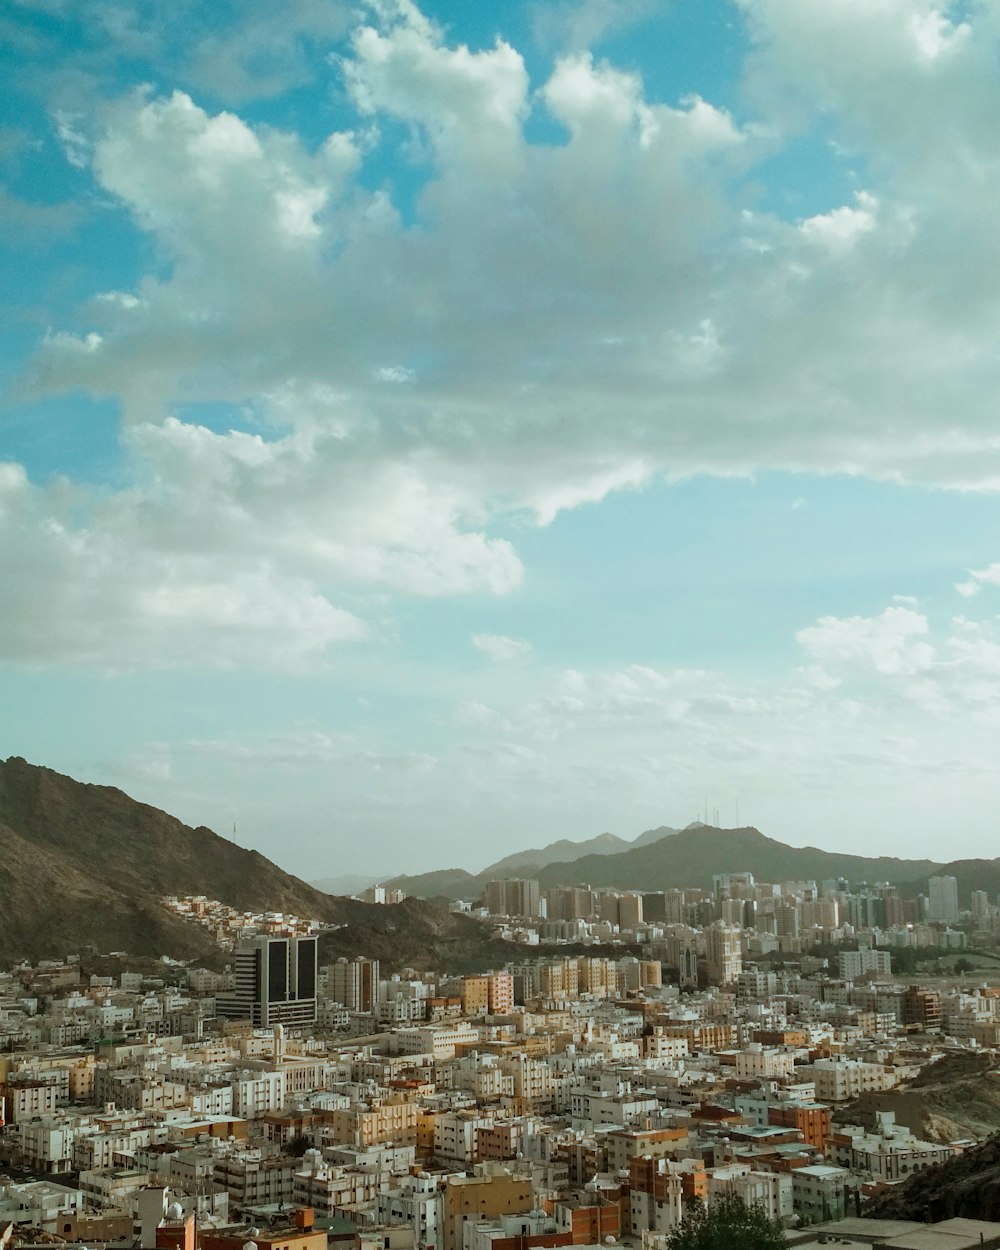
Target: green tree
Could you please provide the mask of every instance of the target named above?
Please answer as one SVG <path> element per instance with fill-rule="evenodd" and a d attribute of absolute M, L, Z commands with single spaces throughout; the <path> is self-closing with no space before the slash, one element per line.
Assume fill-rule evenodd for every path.
<path fill-rule="evenodd" d="M 682 1223 L 668 1233 L 666 1243 L 668 1250 L 784 1250 L 786 1243 L 780 1224 L 769 1219 L 765 1209 L 759 1203 L 749 1207 L 737 1195 L 722 1195 L 708 1206 L 696 1201 L 689 1206 Z"/>

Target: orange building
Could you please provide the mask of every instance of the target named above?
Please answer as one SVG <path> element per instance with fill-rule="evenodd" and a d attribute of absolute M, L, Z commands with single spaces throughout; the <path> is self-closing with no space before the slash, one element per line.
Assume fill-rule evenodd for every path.
<path fill-rule="evenodd" d="M 823 1104 L 813 1103 L 789 1102 L 787 1103 L 773 1103 L 768 1105 L 768 1123 L 773 1125 L 798 1129 L 801 1133 L 806 1144 L 821 1152 L 825 1152 L 831 1129 L 831 1114 L 830 1107 Z"/>

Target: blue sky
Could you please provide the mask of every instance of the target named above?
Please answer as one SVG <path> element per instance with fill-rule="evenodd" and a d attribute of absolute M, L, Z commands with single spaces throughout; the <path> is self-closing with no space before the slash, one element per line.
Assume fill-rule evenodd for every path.
<path fill-rule="evenodd" d="M 534 0 L 494 5 L 298 0 L 273 11 L 250 3 L 149 5 L 87 0 L 18 0 L 3 15 L 0 408 L 0 750 L 126 790 L 187 820 L 229 831 L 306 877 L 486 864 L 503 852 L 553 839 L 687 823 L 708 806 L 792 843 L 948 857 L 993 853 L 1000 693 L 1000 451 L 998 363 L 1000 19 L 993 4 L 774 0 Z"/>

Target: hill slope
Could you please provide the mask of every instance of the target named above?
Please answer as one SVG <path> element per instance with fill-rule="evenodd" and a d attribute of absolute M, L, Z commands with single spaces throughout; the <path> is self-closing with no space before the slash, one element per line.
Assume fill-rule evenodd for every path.
<path fill-rule="evenodd" d="M 904 860 L 888 857 L 870 858 L 824 851 L 813 847 L 794 848 L 772 839 L 751 828 L 722 830 L 708 826 L 698 826 L 617 855 L 589 856 L 567 863 L 551 863 L 537 874 L 543 887 L 586 881 L 593 885 L 652 891 L 683 887 L 711 888 L 714 873 L 750 871 L 761 881 L 837 878 L 843 876 L 852 881 L 908 883 L 925 878 L 940 867 L 930 860 Z"/>
<path fill-rule="evenodd" d="M 495 862 L 476 875 L 461 869 L 447 869 L 409 876 L 401 875 L 383 883 L 388 887 L 402 889 L 409 895 L 423 898 L 442 897 L 471 899 L 481 894 L 488 881 L 506 877 L 536 877 L 542 868 L 552 863 L 574 863 L 586 857 L 616 855 L 675 835 L 679 831 L 671 827 L 662 826 L 642 832 L 631 842 L 606 832 L 581 842 L 562 839 L 542 847 L 514 853 Z"/>
<path fill-rule="evenodd" d="M 839 1108 L 833 1117 L 840 1123 L 866 1123 L 873 1128 L 873 1110 L 894 1111 L 897 1123 L 904 1124 L 922 1139 L 945 1143 L 963 1139 L 982 1139 L 1000 1130 L 1000 1077 L 997 1073 L 995 1055 L 987 1051 L 952 1051 L 926 1068 L 913 1080 L 903 1087 L 867 1097 Z"/>
<path fill-rule="evenodd" d="M 603 840 L 600 852 L 542 863 L 522 861 L 519 855 L 505 858 L 476 876 L 459 869 L 439 870 L 411 877 L 402 876 L 385 883 L 405 890 L 409 895 L 474 898 L 481 893 L 487 881 L 507 873 L 539 878 L 542 888 L 586 882 L 594 886 L 651 891 L 685 887 L 710 888 L 715 873 L 750 871 L 760 881 L 845 878 L 854 883 L 892 882 L 908 894 L 926 891 L 928 875 L 940 872 L 953 873 L 958 879 L 960 900 L 966 900 L 972 888 L 987 888 L 993 880 L 1000 891 L 1000 861 L 958 861 L 946 866 L 926 859 L 910 860 L 888 857 L 869 857 L 825 851 L 814 847 L 790 847 L 751 828 L 719 829 L 697 822 L 678 832 L 665 826 L 645 832 L 619 852 L 610 851 Z M 586 847 L 587 843 L 570 843 L 571 848 Z"/>
<path fill-rule="evenodd" d="M 325 894 L 277 867 L 258 852 L 242 848 L 206 828 L 192 828 L 154 807 L 135 801 L 116 788 L 84 784 L 15 756 L 0 764 L 0 897 L 3 901 L 3 922 L 0 926 L 0 962 L 63 955 L 87 946 L 139 955 L 210 958 L 220 953 L 207 930 L 171 914 L 160 902 L 165 894 L 203 894 L 239 909 L 284 911 L 345 926 L 325 938 L 332 953 L 362 953 L 366 939 L 381 949 L 394 967 L 393 955 L 426 963 L 435 942 L 476 949 L 489 935 L 489 930 L 466 917 L 449 917 L 416 900 L 400 909 L 372 906 Z"/>
<path fill-rule="evenodd" d="M 993 1136 L 952 1159 L 917 1173 L 904 1183 L 875 1198 L 863 1208 L 863 1215 L 870 1218 L 918 1220 L 931 1223 L 955 1217 L 993 1221 L 1000 1219 L 1000 1136 Z"/>

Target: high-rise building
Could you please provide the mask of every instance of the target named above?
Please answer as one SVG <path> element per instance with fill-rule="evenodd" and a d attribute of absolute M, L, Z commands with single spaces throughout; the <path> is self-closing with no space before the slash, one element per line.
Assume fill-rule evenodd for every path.
<path fill-rule="evenodd" d="M 705 929 L 707 971 L 709 980 L 713 984 L 726 985 L 734 983 L 742 970 L 742 931 L 739 927 L 728 925 L 723 922 L 716 922 Z"/>
<path fill-rule="evenodd" d="M 546 892 L 547 914 L 550 919 L 564 920 L 585 919 L 595 912 L 595 898 L 589 887 L 582 886 L 554 887 Z"/>
<path fill-rule="evenodd" d="M 929 878 L 929 897 L 928 918 L 934 920 L 942 920 L 949 921 L 959 919 L 957 880 L 954 876 L 935 876 Z"/>
<path fill-rule="evenodd" d="M 327 988 L 329 997 L 351 1011 L 368 1014 L 374 1011 L 379 1001 L 379 961 L 360 957 L 350 961 L 342 957 L 328 969 Z"/>
<path fill-rule="evenodd" d="M 673 925 L 666 931 L 664 944 L 667 964 L 677 969 L 679 985 L 683 988 L 693 988 L 699 985 L 699 934 L 697 930 L 684 925 Z"/>
<path fill-rule="evenodd" d="M 217 1013 L 223 1017 L 250 1020 L 255 1027 L 270 1027 L 276 1024 L 303 1026 L 315 1023 L 317 1018 L 317 940 L 313 937 L 302 938 L 262 936 L 240 942 L 236 949 L 234 961 L 234 990 L 217 996 Z"/>
<path fill-rule="evenodd" d="M 539 883 L 536 879 L 499 879 L 487 882 L 485 890 L 485 905 L 490 914 L 499 915 L 532 917 L 541 915 Z"/>
<path fill-rule="evenodd" d="M 637 892 L 621 893 L 618 898 L 618 924 L 621 929 L 634 929 L 641 925 L 644 919 L 643 906 L 643 895 Z"/>

